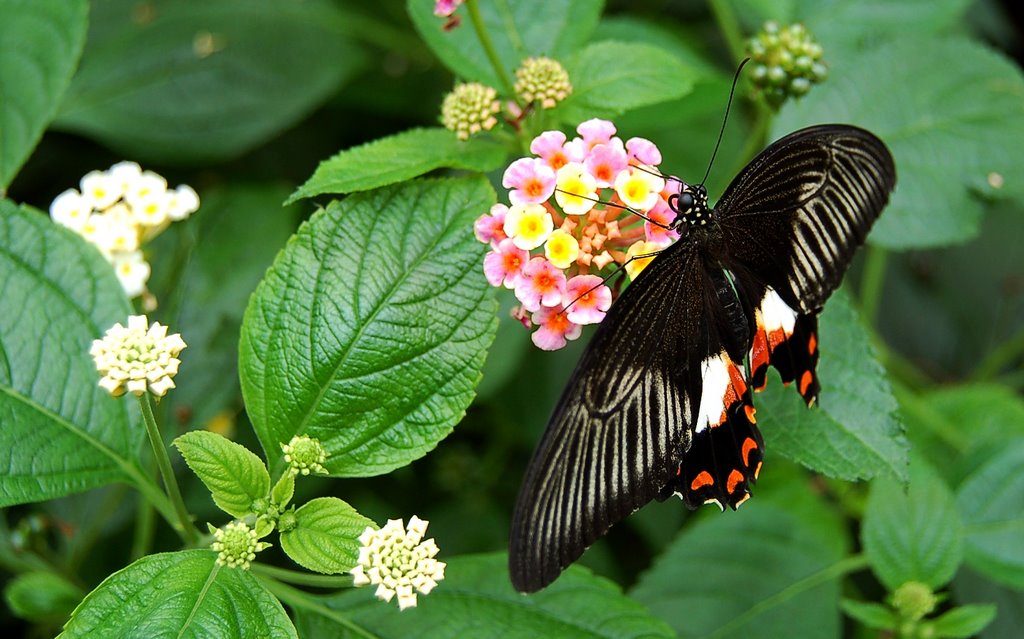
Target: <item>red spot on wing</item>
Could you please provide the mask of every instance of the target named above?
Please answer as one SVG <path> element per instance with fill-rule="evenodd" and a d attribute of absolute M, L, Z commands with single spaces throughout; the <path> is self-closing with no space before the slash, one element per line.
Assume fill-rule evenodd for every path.
<path fill-rule="evenodd" d="M 744 466 L 749 466 L 749 455 L 751 451 L 758 448 L 757 444 L 753 438 L 747 437 L 743 443 L 741 452 L 743 460 Z"/>
<path fill-rule="evenodd" d="M 727 492 L 730 494 L 734 493 L 738 485 L 745 479 L 743 474 L 738 469 L 733 469 L 730 473 L 727 479 Z"/>
<path fill-rule="evenodd" d="M 810 370 L 804 372 L 800 380 L 799 389 L 801 395 L 806 395 L 808 389 L 813 381 L 813 376 Z"/>
<path fill-rule="evenodd" d="M 748 420 L 751 424 L 756 424 L 755 413 L 756 415 L 756 409 L 752 404 L 748 404 L 744 406 L 745 413 Z"/>
<path fill-rule="evenodd" d="M 694 479 L 691 484 L 691 490 L 697 491 L 705 486 L 709 486 L 714 484 L 714 479 L 709 472 L 705 470 L 700 472 Z"/>
<path fill-rule="evenodd" d="M 815 353 L 817 345 L 816 335 L 812 332 L 809 337 L 808 344 L 808 352 L 811 356 Z"/>

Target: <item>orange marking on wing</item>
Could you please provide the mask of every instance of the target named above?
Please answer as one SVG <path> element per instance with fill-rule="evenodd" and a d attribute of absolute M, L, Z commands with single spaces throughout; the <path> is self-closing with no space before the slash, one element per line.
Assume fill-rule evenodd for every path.
<path fill-rule="evenodd" d="M 744 481 L 744 476 L 739 470 L 733 469 L 730 473 L 727 479 L 727 491 L 730 495 L 734 492 L 739 484 Z"/>
<path fill-rule="evenodd" d="M 757 466 L 754 471 L 754 477 L 756 480 L 759 476 L 760 471 L 762 467 L 763 462 L 759 462 Z"/>
<path fill-rule="evenodd" d="M 768 339 L 770 350 L 773 351 L 783 342 L 789 337 L 782 328 L 769 332 Z"/>
<path fill-rule="evenodd" d="M 811 333 L 808 342 L 808 353 L 812 355 L 815 353 L 817 345 L 816 336 L 814 333 Z"/>
<path fill-rule="evenodd" d="M 747 437 L 744 442 L 742 446 L 742 455 L 744 466 L 749 466 L 749 455 L 750 451 L 758 448 L 757 443 L 751 437 Z"/>
<path fill-rule="evenodd" d="M 696 491 L 706 486 L 713 485 L 714 483 L 714 479 L 708 471 L 701 471 L 694 479 L 691 484 L 691 490 Z"/>
<path fill-rule="evenodd" d="M 813 380 L 813 374 L 809 371 L 805 371 L 802 376 L 800 382 L 799 388 L 801 395 L 805 395 L 809 387 Z"/>
<path fill-rule="evenodd" d="M 748 491 L 743 497 L 738 500 L 734 506 L 734 508 L 737 508 L 750 499 L 751 495 Z"/>
<path fill-rule="evenodd" d="M 757 410 L 752 404 L 748 404 L 744 406 L 745 413 L 749 423 L 753 424 L 757 424 L 755 416 Z"/>

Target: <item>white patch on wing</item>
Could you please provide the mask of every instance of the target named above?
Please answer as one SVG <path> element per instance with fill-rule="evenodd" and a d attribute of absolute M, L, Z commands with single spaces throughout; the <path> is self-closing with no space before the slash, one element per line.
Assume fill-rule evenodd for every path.
<path fill-rule="evenodd" d="M 700 433 L 711 424 L 717 424 L 724 409 L 724 399 L 730 379 L 728 368 L 729 358 L 724 351 L 705 360 L 701 363 L 702 379 L 702 391 L 695 429 L 695 433 Z"/>
<path fill-rule="evenodd" d="M 794 329 L 797 314 L 784 302 L 774 289 L 768 287 L 760 306 L 761 316 L 765 329 L 770 333 L 781 328 L 787 336 L 791 335 Z"/>

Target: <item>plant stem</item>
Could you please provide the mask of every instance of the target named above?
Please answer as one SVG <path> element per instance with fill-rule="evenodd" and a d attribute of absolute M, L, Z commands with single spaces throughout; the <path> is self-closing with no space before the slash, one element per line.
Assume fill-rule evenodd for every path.
<path fill-rule="evenodd" d="M 888 253 L 884 248 L 869 244 L 866 248 L 864 270 L 862 276 L 860 295 L 861 310 L 870 326 L 875 326 L 880 305 L 886 270 Z"/>
<path fill-rule="evenodd" d="M 324 617 L 346 628 L 356 635 L 369 639 L 379 639 L 377 635 L 356 624 L 339 612 L 317 601 L 315 597 L 304 592 L 270 578 L 261 578 L 261 583 L 276 597 L 293 609 L 303 609 Z"/>
<path fill-rule="evenodd" d="M 729 0 L 709 0 L 708 4 L 732 57 L 737 65 L 745 56 L 745 49 L 744 40 L 737 16 L 732 7 Z"/>
<path fill-rule="evenodd" d="M 177 514 L 179 530 L 190 544 L 195 544 L 198 538 L 196 530 L 191 521 L 190 516 L 185 506 L 164 444 L 153 414 L 151 402 L 148 393 L 144 393 L 139 399 L 147 431 L 156 461 L 162 477 L 166 492 L 172 503 Z"/>
<path fill-rule="evenodd" d="M 353 580 L 351 575 L 325 575 L 302 572 L 254 562 L 251 567 L 253 573 L 267 576 L 283 582 L 314 587 L 339 589 L 353 587 Z"/>
<path fill-rule="evenodd" d="M 488 32 L 485 27 L 479 9 L 478 0 L 466 0 L 466 5 L 477 37 L 495 71 L 503 85 L 505 94 L 509 96 L 515 96 L 514 86 L 498 55 Z"/>
<path fill-rule="evenodd" d="M 994 377 L 1005 367 L 1024 353 L 1024 329 L 1011 338 L 993 348 L 977 366 L 971 376 L 972 380 L 979 381 L 989 380 Z"/>
<path fill-rule="evenodd" d="M 132 560 L 139 559 L 147 554 L 152 545 L 153 536 L 155 529 L 155 512 L 149 503 L 144 500 L 140 500 L 140 504 L 136 515 L 136 519 L 130 556 Z"/>

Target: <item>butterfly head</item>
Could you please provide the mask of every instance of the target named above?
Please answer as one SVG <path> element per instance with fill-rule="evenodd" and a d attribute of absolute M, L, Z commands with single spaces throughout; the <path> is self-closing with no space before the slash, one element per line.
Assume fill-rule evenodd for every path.
<path fill-rule="evenodd" d="M 677 214 L 672 226 L 676 228 L 685 223 L 690 226 L 704 226 L 710 221 L 710 212 L 707 199 L 707 190 L 703 184 L 693 185 L 680 181 L 680 191 L 669 196 L 668 203 L 671 209 Z"/>

